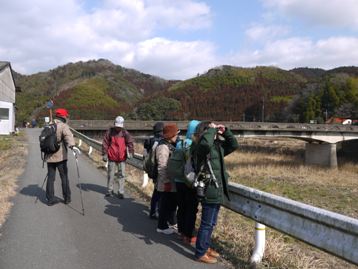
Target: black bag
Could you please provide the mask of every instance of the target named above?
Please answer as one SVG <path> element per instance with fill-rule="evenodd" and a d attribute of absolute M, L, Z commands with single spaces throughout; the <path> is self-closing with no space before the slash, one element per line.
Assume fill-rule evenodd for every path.
<path fill-rule="evenodd" d="M 158 166 L 156 158 L 156 147 L 158 146 L 158 142 L 156 141 L 152 147 L 150 149 L 147 155 L 145 156 L 143 164 L 143 170 L 147 173 L 149 178 L 153 179 L 154 183 L 155 182 L 158 176 Z"/>
<path fill-rule="evenodd" d="M 42 155 L 45 155 L 52 154 L 58 151 L 60 147 L 60 143 L 57 141 L 57 137 L 56 133 L 57 129 L 57 125 L 55 124 L 52 124 L 45 126 L 42 131 L 40 137 L 39 135 L 40 148 Z"/>

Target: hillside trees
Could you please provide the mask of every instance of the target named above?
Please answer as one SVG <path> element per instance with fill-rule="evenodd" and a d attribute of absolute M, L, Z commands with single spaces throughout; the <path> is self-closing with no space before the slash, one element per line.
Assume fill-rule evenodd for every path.
<path fill-rule="evenodd" d="M 305 122 L 309 122 L 311 119 L 321 123 L 333 116 L 337 117 L 352 118 L 358 118 L 358 78 L 351 77 L 344 74 L 335 74 L 323 78 L 321 82 L 317 84 L 309 85 L 312 87 L 307 87 L 306 90 L 301 93 L 299 98 L 296 100 L 291 113 L 296 111 L 300 116 L 300 121 Z"/>
<path fill-rule="evenodd" d="M 182 118 L 177 117 L 177 112 L 181 110 L 181 106 L 180 102 L 174 99 L 165 97 L 161 95 L 160 97 L 154 98 L 150 101 L 145 103 L 140 104 L 136 110 L 136 112 L 131 117 L 142 120 L 177 120 Z"/>

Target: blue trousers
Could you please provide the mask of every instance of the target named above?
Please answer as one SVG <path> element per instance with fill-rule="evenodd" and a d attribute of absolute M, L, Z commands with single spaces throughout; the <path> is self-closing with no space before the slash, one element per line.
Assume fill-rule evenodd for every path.
<path fill-rule="evenodd" d="M 202 257 L 207 251 L 211 244 L 211 238 L 213 230 L 217 223 L 218 214 L 220 209 L 220 204 L 214 204 L 202 203 L 202 215 L 200 227 L 197 236 L 196 246 L 195 257 L 198 258 Z"/>

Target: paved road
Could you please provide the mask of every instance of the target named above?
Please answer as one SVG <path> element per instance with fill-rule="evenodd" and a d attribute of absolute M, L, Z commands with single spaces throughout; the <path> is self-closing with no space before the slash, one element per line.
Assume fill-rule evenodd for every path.
<path fill-rule="evenodd" d="M 25 172 L 19 179 L 18 193 L 14 199 L 14 206 L 8 220 L 1 229 L 0 248 L 0 269 L 7 269 L 80 269 L 117 268 L 124 269 L 166 268 L 224 268 L 224 265 L 207 265 L 196 262 L 192 259 L 193 249 L 183 244 L 178 240 L 176 235 L 163 235 L 155 232 L 156 222 L 147 218 L 147 206 L 127 196 L 123 201 L 115 198 L 104 198 L 105 188 L 105 176 L 88 162 L 85 157 L 79 158 L 79 166 L 85 206 L 85 217 L 81 213 L 81 203 L 74 157 L 70 154 L 68 163 L 72 194 L 72 203 L 68 206 L 61 203 L 51 207 L 44 204 L 45 194 L 41 187 L 46 171 L 42 166 L 39 152 L 38 137 L 41 129 L 26 129 L 29 145 L 29 153 Z M 60 180 L 57 173 L 55 184 L 55 194 L 61 198 Z M 38 203 L 34 203 L 37 196 L 41 197 Z"/>

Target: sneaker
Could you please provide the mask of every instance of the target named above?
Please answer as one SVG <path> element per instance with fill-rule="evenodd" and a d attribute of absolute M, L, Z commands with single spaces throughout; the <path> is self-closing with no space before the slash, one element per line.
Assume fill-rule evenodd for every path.
<path fill-rule="evenodd" d="M 201 257 L 196 259 L 197 261 L 205 263 L 212 264 L 217 263 L 217 259 L 211 256 L 210 256 L 206 253 Z"/>
<path fill-rule="evenodd" d="M 175 231 L 171 228 L 170 227 L 166 229 L 161 229 L 157 228 L 157 232 L 160 233 L 166 234 L 167 235 L 175 233 Z"/>
<path fill-rule="evenodd" d="M 124 199 L 124 195 L 120 193 L 117 194 L 117 195 L 119 199 Z"/>
<path fill-rule="evenodd" d="M 112 195 L 112 192 L 107 192 L 105 195 L 105 197 L 112 197 L 113 193 Z"/>
<path fill-rule="evenodd" d="M 149 218 L 154 220 L 158 220 L 158 218 L 156 214 L 152 215 L 150 215 Z"/>
<path fill-rule="evenodd" d="M 176 224 L 172 225 L 169 225 L 169 228 L 171 228 L 177 232 L 178 230 L 178 225 Z"/>
<path fill-rule="evenodd" d="M 207 253 L 208 255 L 212 257 L 217 258 L 221 255 L 220 254 L 211 248 L 208 248 Z"/>
<path fill-rule="evenodd" d="M 65 199 L 64 201 L 64 205 L 65 203 L 66 205 L 71 203 L 71 199 Z"/>

